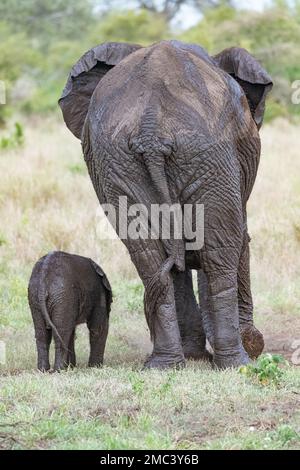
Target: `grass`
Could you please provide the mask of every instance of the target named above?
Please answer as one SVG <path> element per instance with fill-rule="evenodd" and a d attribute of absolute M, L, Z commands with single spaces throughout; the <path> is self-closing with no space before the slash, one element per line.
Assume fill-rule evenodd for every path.
<path fill-rule="evenodd" d="M 195 449 L 248 449 L 261 448 L 266 449 L 297 448 L 299 444 L 299 415 L 295 413 L 300 401 L 297 391 L 300 385 L 300 378 L 290 368 L 285 371 L 281 387 L 259 387 L 233 371 L 218 372 L 202 365 L 191 362 L 186 370 L 161 373 L 157 371 L 142 372 L 131 364 L 112 364 L 100 370 L 90 370 L 83 368 L 58 374 L 46 375 L 31 371 L 26 371 L 17 375 L 5 377 L 2 389 L 1 411 L 4 416 L 1 423 L 0 435 L 5 434 L 3 446 L 16 448 L 89 449 Z"/>
<path fill-rule="evenodd" d="M 141 370 L 141 365 L 151 346 L 143 314 L 143 289 L 125 248 L 119 240 L 98 240 L 103 229 L 101 212 L 81 156 L 80 144 L 57 121 L 49 119 L 42 122 L 34 119 L 26 124 L 24 147 L 0 151 L 0 339 L 6 343 L 6 363 L 0 366 L 0 447 L 6 449 L 275 449 L 300 449 L 300 368 L 292 365 L 283 367 L 276 381 L 265 384 L 235 370 L 219 372 L 204 364 L 189 361 L 185 370 L 164 372 Z M 300 164 L 298 156 L 298 129 L 284 121 L 278 121 L 262 130 L 263 152 L 258 177 L 249 205 L 249 229 L 252 239 L 252 275 L 256 322 L 265 334 L 267 351 L 283 353 L 289 360 L 291 353 L 289 346 L 293 340 L 300 339 L 300 262 L 299 258 Z M 78 368 L 59 374 L 41 374 L 35 371 L 36 357 L 32 323 L 27 302 L 27 285 L 32 266 L 41 255 L 53 249 L 60 249 L 94 258 L 104 268 L 113 286 L 114 296 L 110 330 L 103 369 L 87 369 L 88 341 L 85 325 L 78 328 L 76 345 Z"/>

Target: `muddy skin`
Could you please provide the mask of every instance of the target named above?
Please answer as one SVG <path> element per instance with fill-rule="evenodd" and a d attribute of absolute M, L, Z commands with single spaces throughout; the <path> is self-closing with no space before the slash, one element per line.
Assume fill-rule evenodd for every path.
<path fill-rule="evenodd" d="M 264 348 L 264 343 L 263 336 L 253 324 L 253 306 L 250 283 L 249 256 L 249 246 L 250 238 L 245 228 L 244 241 L 240 258 L 238 272 L 238 300 L 239 326 L 243 348 L 251 359 L 256 359 L 262 352 Z M 199 302 L 204 330 L 207 338 L 212 347 L 214 343 L 214 331 L 211 319 L 209 296 L 207 279 L 205 274 L 202 270 L 198 270 L 198 280 Z"/>
<path fill-rule="evenodd" d="M 197 262 L 189 263 L 184 240 L 123 239 L 145 287 L 145 313 L 153 344 L 153 351 L 145 367 L 171 367 L 184 365 L 185 357 L 206 357 L 203 329 L 213 347 L 215 364 L 222 369 L 247 363 L 250 359 L 245 350 L 258 354 L 258 339 L 248 340 L 249 335 L 241 334 L 245 325 L 253 325 L 249 271 L 246 205 L 255 181 L 260 155 L 260 139 L 258 131 L 262 123 L 266 96 L 272 87 L 272 80 L 258 62 L 242 48 L 230 48 L 211 58 L 200 46 L 173 41 L 163 41 L 146 48 L 131 44 L 108 43 L 95 47 L 75 64 L 59 102 L 68 128 L 81 140 L 85 161 L 100 204 L 109 203 L 115 207 L 118 218 L 120 196 L 127 196 L 128 204 L 141 203 L 149 210 L 152 204 L 204 204 L 204 246 L 193 254 Z M 193 293 L 187 283 L 190 269 L 198 269 L 206 288 L 200 294 L 200 308 L 203 319 L 203 325 L 197 316 Z M 189 306 L 184 305 L 180 297 L 190 291 Z"/>
<path fill-rule="evenodd" d="M 248 354 L 251 359 L 256 359 L 262 352 L 264 348 L 264 340 L 263 336 L 259 330 L 253 325 L 242 325 L 240 329 L 242 341 L 244 348 Z"/>
<path fill-rule="evenodd" d="M 36 263 L 33 269 L 28 288 L 28 298 L 34 325 L 38 359 L 37 369 L 44 372 L 50 370 L 49 351 L 52 335 L 55 343 L 55 356 L 54 371 L 76 366 L 76 358 L 74 345 L 76 324 L 87 323 L 90 335 L 90 349 L 89 366 L 102 366 L 105 346 L 108 332 L 109 316 L 112 299 L 111 287 L 102 269 L 93 261 L 87 258 L 62 252 L 51 252 Z"/>
<path fill-rule="evenodd" d="M 181 338 L 184 355 L 186 359 L 201 360 L 212 361 L 212 356 L 206 349 L 206 337 L 202 321 L 202 317 L 193 291 L 192 274 L 190 270 L 180 273 L 174 274 L 174 283 L 175 297 L 177 316 Z"/>

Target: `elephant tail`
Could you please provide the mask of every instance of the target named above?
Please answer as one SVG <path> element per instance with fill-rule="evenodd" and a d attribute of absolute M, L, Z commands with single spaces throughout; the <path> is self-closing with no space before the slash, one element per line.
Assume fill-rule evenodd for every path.
<path fill-rule="evenodd" d="M 171 140 L 166 138 L 161 138 L 154 135 L 144 135 L 142 134 L 130 139 L 130 148 L 133 153 L 142 157 L 150 177 L 150 183 L 156 194 L 156 198 L 159 203 L 164 205 L 169 211 L 167 215 L 169 219 L 166 219 L 166 215 L 162 212 L 163 221 L 169 222 L 169 233 L 166 239 L 163 238 L 163 233 L 158 234 L 168 256 L 166 260 L 162 265 L 158 273 L 163 283 L 163 279 L 171 270 L 174 265 L 180 271 L 185 271 L 185 246 L 182 234 L 182 211 L 179 202 L 173 201 L 171 196 L 166 174 L 165 167 L 166 160 L 173 152 L 173 145 Z M 173 216 L 173 222 L 171 223 L 170 214 L 172 210 Z M 154 227 L 159 233 L 160 227 Z M 180 237 L 175 237 L 176 232 Z"/>
<path fill-rule="evenodd" d="M 171 211 L 165 216 L 164 212 L 162 212 L 162 219 L 168 224 L 170 223 L 168 240 L 163 238 L 164 234 L 160 234 L 162 243 L 168 256 L 167 258 L 161 266 L 158 273 L 161 283 L 165 284 L 165 278 L 174 266 L 180 271 L 184 271 L 185 267 L 185 247 L 182 235 L 182 210 L 179 203 L 172 203 L 165 171 L 165 155 L 161 155 L 153 159 L 149 158 L 145 159 L 146 166 L 150 175 L 151 181 L 156 190 L 160 202 L 170 209 L 173 207 L 174 211 L 172 209 L 173 220 L 170 224 L 171 218 L 170 219 Z M 181 238 L 175 238 L 175 233 L 180 234 Z"/>
<path fill-rule="evenodd" d="M 46 287 L 46 279 L 51 258 L 55 252 L 49 252 L 44 259 L 39 280 L 38 297 L 39 304 L 41 309 L 42 315 L 46 324 L 46 328 L 49 329 L 51 328 L 54 333 L 58 338 L 65 349 L 69 349 L 65 345 L 56 327 L 52 321 L 49 314 L 46 301 L 48 293 Z"/>
<path fill-rule="evenodd" d="M 168 256 L 148 282 L 145 289 L 144 305 L 146 317 L 150 332 L 151 338 L 153 341 L 154 331 L 153 319 L 156 307 L 161 297 L 165 295 L 166 288 L 171 281 L 169 273 L 174 266 L 180 271 L 184 271 L 185 267 L 185 246 L 182 234 L 182 207 L 172 199 L 165 169 L 166 159 L 174 153 L 174 146 L 171 139 L 158 137 L 153 133 L 149 134 L 146 129 L 141 129 L 142 133 L 130 139 L 130 150 L 137 156 L 142 158 L 149 174 L 149 182 L 159 204 L 163 204 L 167 212 L 162 211 L 162 222 L 167 224 L 168 230 L 167 234 L 160 233 L 160 226 L 154 228 L 158 233 L 161 242 Z M 173 218 L 171 223 L 171 214 L 172 212 Z"/>

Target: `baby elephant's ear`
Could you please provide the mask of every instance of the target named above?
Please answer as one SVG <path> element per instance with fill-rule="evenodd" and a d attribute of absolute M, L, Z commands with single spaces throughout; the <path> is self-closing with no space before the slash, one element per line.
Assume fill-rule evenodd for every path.
<path fill-rule="evenodd" d="M 273 84 L 272 79 L 257 60 L 243 48 L 233 47 L 223 51 L 214 57 L 214 59 L 218 66 L 236 79 L 245 92 L 252 115 L 259 129 L 262 125 L 265 108 L 265 102 L 267 94 L 271 91 Z"/>
<path fill-rule="evenodd" d="M 104 272 L 100 267 L 100 266 L 95 263 L 91 258 L 90 260 L 91 264 L 94 269 L 99 276 L 101 277 L 102 283 L 106 290 L 107 310 L 108 315 L 109 313 L 111 308 L 112 298 L 112 290 L 109 282 Z"/>
<path fill-rule="evenodd" d="M 90 261 L 93 267 L 96 272 L 102 279 L 103 284 L 107 290 L 111 291 L 111 287 L 109 282 L 104 272 L 94 261 L 90 259 Z"/>
<path fill-rule="evenodd" d="M 99 45 L 86 52 L 72 68 L 66 84 L 59 102 L 66 125 L 77 138 L 81 138 L 83 126 L 88 110 L 91 97 L 97 85 L 104 75 L 124 58 L 142 46 L 133 44 L 108 42 Z"/>

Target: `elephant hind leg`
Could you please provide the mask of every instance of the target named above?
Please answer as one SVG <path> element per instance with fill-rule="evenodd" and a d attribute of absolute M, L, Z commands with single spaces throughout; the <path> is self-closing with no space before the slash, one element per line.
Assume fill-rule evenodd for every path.
<path fill-rule="evenodd" d="M 55 355 L 54 370 L 57 371 L 68 368 L 69 362 L 72 355 L 72 350 L 69 349 L 73 344 L 76 314 L 78 310 L 78 302 L 76 298 L 63 299 L 59 304 L 53 306 L 52 319 L 53 322 L 56 327 L 59 337 L 53 330 L 53 334 L 55 345 Z"/>
<path fill-rule="evenodd" d="M 211 315 L 214 334 L 214 362 L 217 367 L 224 368 L 238 366 L 249 362 L 249 358 L 242 344 L 241 336 L 239 328 L 239 317 L 237 297 L 237 271 L 219 272 L 207 273 L 210 296 Z"/>
<path fill-rule="evenodd" d="M 242 250 L 239 262 L 238 275 L 238 294 L 239 316 L 241 336 L 244 347 L 251 359 L 257 358 L 262 352 L 264 348 L 264 339 L 262 333 L 254 326 L 253 319 L 253 304 L 251 292 L 250 273 L 250 264 L 249 260 L 250 256 L 249 249 L 249 243 L 250 239 L 245 228 Z"/>
<path fill-rule="evenodd" d="M 37 368 L 44 373 L 50 369 L 49 356 L 49 352 L 52 336 L 52 330 L 47 328 L 40 304 L 39 299 L 39 282 L 42 266 L 42 261 L 40 260 L 35 266 L 29 283 L 28 294 L 28 299 L 34 326 L 36 343 L 37 353 Z"/>
<path fill-rule="evenodd" d="M 177 316 L 181 337 L 184 355 L 186 359 L 192 359 L 197 360 L 201 359 L 206 360 L 212 360 L 212 356 L 206 349 L 206 337 L 204 332 L 200 310 L 197 304 L 193 288 L 192 275 L 191 271 L 188 270 L 182 273 L 178 273 L 174 275 L 174 282 L 175 296 Z"/>
<path fill-rule="evenodd" d="M 55 354 L 54 371 L 59 371 L 67 368 L 69 364 L 69 346 L 72 334 L 72 331 L 65 329 L 58 329 L 60 336 L 63 341 L 63 344 L 61 341 L 56 335 L 54 335 L 55 347 Z"/>
<path fill-rule="evenodd" d="M 102 295 L 100 299 L 96 304 L 87 322 L 87 326 L 89 330 L 90 348 L 90 353 L 88 363 L 88 367 L 99 367 L 103 365 L 104 354 L 109 327 L 109 316 L 107 312 L 107 308 L 105 296 Z"/>
<path fill-rule="evenodd" d="M 40 371 L 45 372 L 49 370 L 50 369 L 49 354 L 50 345 L 52 337 L 52 330 L 50 329 L 46 329 L 46 327 L 45 327 L 41 330 L 36 331 L 36 342 L 38 357 L 38 362 L 37 366 Z"/>
<path fill-rule="evenodd" d="M 242 218 L 237 203 L 231 204 L 228 196 L 225 206 L 219 204 L 210 208 L 211 212 L 218 215 L 228 214 L 226 225 L 221 227 L 216 224 L 207 225 L 204 238 L 208 241 L 201 254 L 201 265 L 207 280 L 207 298 L 213 336 L 214 364 L 221 368 L 233 367 L 248 363 L 250 359 L 243 346 L 239 326 L 238 291 L 238 273 L 239 261 L 242 245 Z M 210 212 L 207 215 L 209 221 Z"/>
<path fill-rule="evenodd" d="M 149 239 L 147 240 L 139 239 L 137 240 L 127 240 L 126 244 L 132 259 L 145 286 L 145 312 L 153 343 L 153 351 L 151 355 L 145 363 L 145 368 L 163 368 L 183 366 L 185 364 L 180 335 L 176 313 L 173 280 L 172 276 L 170 272 L 165 272 L 160 277 L 161 268 L 166 260 L 166 254 L 160 241 Z"/>
<path fill-rule="evenodd" d="M 250 277 L 249 268 L 246 272 L 244 269 L 244 261 L 245 253 L 242 252 L 241 258 L 238 271 L 238 299 L 239 321 L 239 325 L 243 347 L 251 359 L 257 358 L 262 352 L 264 348 L 264 341 L 263 336 L 259 330 L 253 325 L 253 307 L 250 286 Z M 210 308 L 211 310 L 207 277 L 203 270 L 198 270 L 198 280 L 199 302 L 201 314 L 203 321 L 204 330 L 207 338 L 212 348 L 214 347 L 214 335 Z M 249 253 L 247 256 L 249 266 Z"/>
<path fill-rule="evenodd" d="M 34 303 L 30 298 L 30 306 L 32 313 L 33 322 L 34 324 L 35 334 L 37 353 L 37 367 L 39 371 L 45 372 L 50 369 L 49 355 L 49 351 L 52 337 L 52 330 L 46 328 L 46 324 L 41 311 L 37 302 Z"/>
<path fill-rule="evenodd" d="M 74 367 L 76 367 L 76 363 L 75 344 L 75 328 L 71 336 L 68 349 L 69 349 L 67 359 L 67 366 Z"/>

